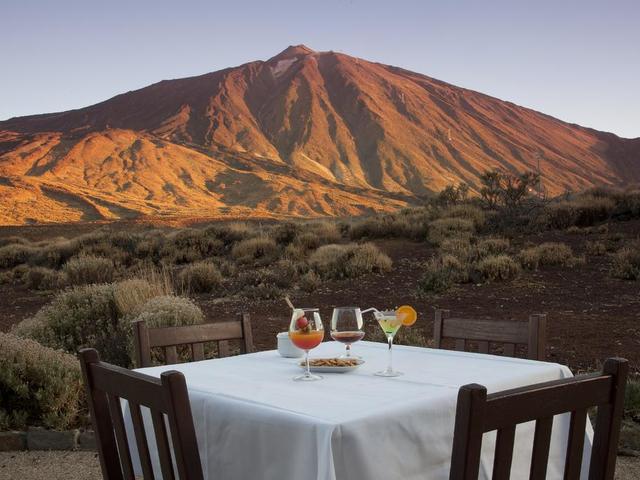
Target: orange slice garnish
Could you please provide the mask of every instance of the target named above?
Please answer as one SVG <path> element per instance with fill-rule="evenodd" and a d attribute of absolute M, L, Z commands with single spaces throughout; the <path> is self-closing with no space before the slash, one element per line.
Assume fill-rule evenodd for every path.
<path fill-rule="evenodd" d="M 417 318 L 417 313 L 413 307 L 406 305 L 400 307 L 396 310 L 396 314 L 397 318 L 401 320 L 403 326 L 412 326 L 416 322 Z"/>

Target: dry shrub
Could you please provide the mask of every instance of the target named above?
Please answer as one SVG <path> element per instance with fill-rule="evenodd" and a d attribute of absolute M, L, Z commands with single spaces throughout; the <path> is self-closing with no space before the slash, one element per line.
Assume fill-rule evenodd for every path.
<path fill-rule="evenodd" d="M 437 245 L 441 244 L 445 239 L 456 238 L 469 239 L 475 231 L 474 221 L 464 218 L 440 218 L 429 223 L 428 228 L 428 235 L 427 237 L 430 242 Z"/>
<path fill-rule="evenodd" d="M 70 285 L 83 285 L 90 284 L 107 283 L 112 281 L 115 275 L 115 267 L 110 259 L 88 255 L 80 255 L 69 260 L 64 266 L 62 270 L 65 276 L 66 282 Z"/>
<path fill-rule="evenodd" d="M 486 221 L 486 216 L 484 211 L 480 208 L 471 204 L 460 204 L 458 205 L 454 205 L 444 209 L 441 215 L 442 218 L 460 218 L 470 220 L 477 229 L 483 226 Z"/>
<path fill-rule="evenodd" d="M 278 244 L 283 245 L 287 245 L 294 241 L 297 236 L 303 232 L 302 224 L 289 221 L 283 221 L 275 225 L 271 231 L 270 235 Z"/>
<path fill-rule="evenodd" d="M 372 239 L 377 238 L 399 238 L 422 239 L 426 236 L 427 229 L 425 220 L 408 214 L 397 213 L 399 214 L 387 214 L 361 219 L 353 223 L 350 228 L 349 233 L 350 238 L 354 240 L 366 238 Z"/>
<path fill-rule="evenodd" d="M 34 263 L 37 265 L 58 269 L 70 259 L 79 253 L 83 245 L 77 240 L 60 240 L 41 247 L 34 258 Z"/>
<path fill-rule="evenodd" d="M 226 247 L 234 243 L 250 237 L 253 233 L 253 229 L 247 224 L 243 222 L 230 222 L 232 223 L 220 222 L 209 227 L 204 231 L 207 236 L 221 240 Z"/>
<path fill-rule="evenodd" d="M 510 246 L 510 243 L 508 239 L 498 238 L 486 238 L 478 241 L 472 250 L 471 255 L 474 260 L 479 260 L 491 255 L 498 255 L 507 252 Z"/>
<path fill-rule="evenodd" d="M 29 245 L 21 244 L 11 244 L 0 247 L 0 268 L 11 268 L 27 262 L 28 260 L 36 255 L 37 249 Z"/>
<path fill-rule="evenodd" d="M 485 279 L 492 281 L 504 281 L 516 278 L 520 271 L 520 266 L 514 259 L 507 255 L 501 254 L 499 255 L 491 255 L 484 258 L 477 263 L 476 267 Z"/>
<path fill-rule="evenodd" d="M 615 201 L 609 198 L 586 195 L 569 200 L 565 200 L 547 207 L 545 214 L 547 224 L 550 228 L 563 229 L 573 226 L 578 226 L 582 227 L 591 226 L 598 222 L 607 220 L 616 207 Z"/>
<path fill-rule="evenodd" d="M 199 324 L 204 323 L 204 315 L 200 308 L 190 299 L 183 297 L 168 295 L 151 298 L 141 309 L 140 313 L 135 320 L 146 322 L 147 326 L 153 328 L 157 327 L 184 326 Z"/>
<path fill-rule="evenodd" d="M 526 248 L 521 251 L 518 256 L 522 266 L 528 269 L 536 269 L 540 266 L 567 265 L 571 265 L 576 261 L 572 249 L 567 244 L 552 242 L 547 242 L 537 246 Z"/>
<path fill-rule="evenodd" d="M 60 273 L 58 271 L 44 267 L 31 267 L 26 273 L 24 280 L 27 287 L 33 290 L 54 290 L 60 287 L 62 281 Z"/>
<path fill-rule="evenodd" d="M 585 245 L 585 249 L 588 255 L 599 256 L 605 255 L 607 251 L 607 247 L 605 243 L 600 241 L 587 241 Z"/>
<path fill-rule="evenodd" d="M 79 363 L 75 356 L 43 346 L 35 341 L 0 332 L 0 430 L 11 429 L 23 429 L 28 425 L 39 425 L 49 428 L 63 430 L 78 426 L 83 407 L 83 388 Z"/>
<path fill-rule="evenodd" d="M 0 238 L 0 248 L 11 244 L 23 245 L 27 245 L 31 243 L 29 240 L 22 237 L 16 236 L 10 236 L 6 237 Z"/>
<path fill-rule="evenodd" d="M 309 264 L 314 271 L 324 278 L 353 278 L 368 273 L 381 273 L 389 271 L 392 265 L 391 259 L 374 245 L 369 243 L 359 245 L 355 244 L 340 245 L 334 244 L 325 245 L 317 249 L 309 258 Z"/>
<path fill-rule="evenodd" d="M 612 264 L 610 272 L 612 277 L 628 280 L 636 280 L 640 279 L 640 240 L 637 240 L 620 249 L 614 254 L 612 256 Z"/>
<path fill-rule="evenodd" d="M 427 262 L 424 272 L 418 284 L 418 289 L 420 294 L 439 293 L 447 290 L 455 283 L 463 283 L 469 280 L 469 275 L 468 266 L 458 258 L 452 255 L 447 254 L 433 258 Z"/>
<path fill-rule="evenodd" d="M 17 335 L 34 339 L 46 346 L 59 349 L 74 354 L 84 347 L 96 348 L 105 361 L 124 366 L 130 365 L 129 353 L 130 345 L 129 339 L 131 331 L 128 322 L 121 321 L 114 293 L 114 284 L 101 284 L 76 287 L 58 294 L 49 305 L 42 308 L 36 315 L 17 324 L 12 331 Z"/>
<path fill-rule="evenodd" d="M 220 289 L 222 285 L 223 279 L 222 275 L 219 270 L 212 262 L 202 261 L 187 266 L 182 270 L 178 276 L 178 281 L 184 290 L 195 293 L 209 293 Z"/>
<path fill-rule="evenodd" d="M 265 236 L 259 236 L 240 241 L 233 248 L 231 253 L 233 258 L 237 260 L 239 263 L 265 265 L 272 263 L 278 258 L 279 253 L 279 249 L 274 240 Z"/>
<path fill-rule="evenodd" d="M 121 281 L 114 285 L 114 300 L 120 316 L 123 318 L 132 318 L 136 316 L 140 313 L 143 306 L 151 299 L 160 296 L 171 295 L 173 292 L 171 286 L 169 285 L 158 277 L 151 277 L 151 281 L 141 278 L 134 278 Z"/>
<path fill-rule="evenodd" d="M 449 238 L 442 241 L 440 245 L 440 250 L 443 254 L 447 254 L 452 255 L 461 260 L 466 261 L 470 256 L 472 250 L 472 246 L 468 238 Z"/>
<path fill-rule="evenodd" d="M 298 283 L 301 289 L 306 292 L 311 293 L 315 292 L 321 285 L 321 279 L 318 274 L 313 271 L 309 271 L 301 276 Z"/>

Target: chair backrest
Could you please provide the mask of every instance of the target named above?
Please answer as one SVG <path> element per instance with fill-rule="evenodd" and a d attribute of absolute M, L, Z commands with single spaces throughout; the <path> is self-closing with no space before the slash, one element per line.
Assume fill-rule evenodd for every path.
<path fill-rule="evenodd" d="M 479 353 L 489 353 L 490 342 L 503 344 L 504 355 L 515 357 L 516 345 L 525 345 L 527 349 L 527 357 L 536 360 L 545 360 L 546 328 L 546 314 L 531 314 L 528 322 L 464 319 L 451 317 L 449 310 L 435 310 L 434 339 L 435 348 L 441 348 L 442 340 L 446 338 L 455 339 L 455 349 L 459 351 L 465 351 L 468 341 L 477 342 Z"/>
<path fill-rule="evenodd" d="M 210 323 L 189 326 L 149 328 L 144 321 L 133 322 L 136 367 L 147 367 L 152 365 L 151 348 L 164 348 L 165 364 L 175 364 L 180 362 L 176 346 L 189 345 L 192 361 L 204 360 L 204 344 L 210 342 L 218 342 L 218 357 L 225 357 L 229 355 L 229 340 L 242 340 L 242 353 L 250 353 L 254 351 L 251 324 L 249 314 L 240 313 L 237 321 Z"/>
<path fill-rule="evenodd" d="M 134 476 L 120 399 L 126 399 L 129 405 L 134 433 L 144 479 L 155 479 L 142 415 L 141 406 L 149 408 L 156 442 L 163 480 L 174 480 L 174 466 L 180 480 L 203 480 L 203 475 L 190 404 L 185 379 L 182 373 L 175 371 L 162 372 L 160 379 L 100 361 L 98 352 L 93 349 L 82 349 L 79 354 L 92 422 L 95 432 L 103 476 L 104 480 L 134 480 Z M 167 433 L 166 421 L 168 421 L 171 444 Z M 175 457 L 175 465 L 172 460 L 171 446 Z"/>
<path fill-rule="evenodd" d="M 605 362 L 602 373 L 543 383 L 487 395 L 486 387 L 475 384 L 465 385 L 459 389 L 454 436 L 450 480 L 478 480 L 483 433 L 497 430 L 492 480 L 505 480 L 510 478 L 510 474 L 516 425 L 525 422 L 536 421 L 529 478 L 533 480 L 545 480 L 554 415 L 571 412 L 564 475 L 564 480 L 577 480 L 580 476 L 588 408 L 598 407 L 589 471 L 589 480 L 613 480 L 618 440 L 624 404 L 624 392 L 629 364 L 623 359 L 610 359 Z"/>

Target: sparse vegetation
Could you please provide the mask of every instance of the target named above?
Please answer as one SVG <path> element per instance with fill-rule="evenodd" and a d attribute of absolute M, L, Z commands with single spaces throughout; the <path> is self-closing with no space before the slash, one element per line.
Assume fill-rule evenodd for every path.
<path fill-rule="evenodd" d="M 140 314 L 136 317 L 136 321 L 145 321 L 149 327 L 156 327 L 179 326 L 200 324 L 204 322 L 204 316 L 200 308 L 191 300 L 187 298 L 170 295 L 165 295 L 150 299 L 141 309 Z"/>

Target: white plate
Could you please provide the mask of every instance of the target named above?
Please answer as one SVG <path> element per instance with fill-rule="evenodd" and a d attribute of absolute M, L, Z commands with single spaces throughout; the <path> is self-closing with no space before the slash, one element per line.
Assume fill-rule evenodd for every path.
<path fill-rule="evenodd" d="M 358 359 L 356 365 L 350 366 L 310 366 L 310 371 L 318 373 L 344 373 L 352 371 L 356 369 L 360 366 L 365 363 L 363 359 Z M 297 365 L 302 369 L 306 369 L 306 364 L 304 360 Z"/>

